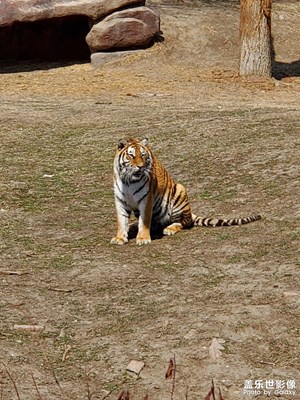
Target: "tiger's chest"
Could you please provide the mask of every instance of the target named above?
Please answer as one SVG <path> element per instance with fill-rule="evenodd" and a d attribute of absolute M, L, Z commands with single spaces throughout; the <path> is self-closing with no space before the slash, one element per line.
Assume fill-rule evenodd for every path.
<path fill-rule="evenodd" d="M 117 181 L 115 187 L 116 195 L 121 197 L 122 199 L 131 210 L 139 210 L 144 204 L 147 200 L 148 194 L 149 196 L 150 186 L 147 181 L 143 181 L 133 182 L 129 185 L 125 184 L 121 181 Z"/>

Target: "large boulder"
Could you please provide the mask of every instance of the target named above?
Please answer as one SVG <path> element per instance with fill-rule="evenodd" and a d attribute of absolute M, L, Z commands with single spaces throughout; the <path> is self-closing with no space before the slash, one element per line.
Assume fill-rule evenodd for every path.
<path fill-rule="evenodd" d="M 137 5 L 144 5 L 146 1 L 132 0 L 50 0 L 0 0 L 0 26 L 6 26 L 11 25 L 16 22 L 25 22 L 72 16 L 79 15 L 88 17 L 94 20 L 99 19 L 119 9 L 126 7 Z"/>
<path fill-rule="evenodd" d="M 109 21 L 115 18 L 134 18 L 143 21 L 149 28 L 153 35 L 157 34 L 160 30 L 160 17 L 152 10 L 147 7 L 143 6 L 132 8 L 121 10 L 123 11 L 117 11 L 109 15 L 105 18 L 105 21 Z"/>
<path fill-rule="evenodd" d="M 93 26 L 86 38 L 86 40 L 92 53 L 99 51 L 104 51 L 114 49 L 122 49 L 140 47 L 147 47 L 155 35 L 159 33 L 160 29 L 160 17 L 147 7 L 137 7 L 115 12 L 111 14 Z"/>

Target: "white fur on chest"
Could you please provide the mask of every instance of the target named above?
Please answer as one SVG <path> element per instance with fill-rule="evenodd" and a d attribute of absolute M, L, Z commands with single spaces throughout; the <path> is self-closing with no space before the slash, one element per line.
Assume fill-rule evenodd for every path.
<path fill-rule="evenodd" d="M 140 181 L 131 183 L 130 185 L 126 185 L 118 178 L 115 183 L 115 193 L 117 197 L 121 199 L 133 210 L 137 210 L 141 208 L 146 200 L 147 196 L 149 192 L 149 186 L 148 182 L 144 183 Z"/>

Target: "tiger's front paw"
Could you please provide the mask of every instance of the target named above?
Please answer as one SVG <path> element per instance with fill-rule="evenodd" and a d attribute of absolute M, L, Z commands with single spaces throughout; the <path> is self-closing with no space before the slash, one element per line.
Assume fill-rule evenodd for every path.
<path fill-rule="evenodd" d="M 137 245 L 141 245 L 150 244 L 151 242 L 151 237 L 149 236 L 142 236 L 138 235 L 136 239 L 136 241 Z"/>
<path fill-rule="evenodd" d="M 112 238 L 110 243 L 112 244 L 123 245 L 127 243 L 128 241 L 128 239 L 124 237 L 123 237 L 116 236 Z"/>

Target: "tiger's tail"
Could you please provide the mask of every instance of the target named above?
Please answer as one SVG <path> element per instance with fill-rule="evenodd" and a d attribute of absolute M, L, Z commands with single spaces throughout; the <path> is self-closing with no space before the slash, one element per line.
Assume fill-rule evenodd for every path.
<path fill-rule="evenodd" d="M 231 226 L 242 225 L 257 221 L 261 219 L 261 215 L 254 215 L 242 218 L 227 219 L 209 218 L 202 218 L 197 216 L 193 214 L 193 222 L 194 226 L 216 227 L 221 226 Z"/>

